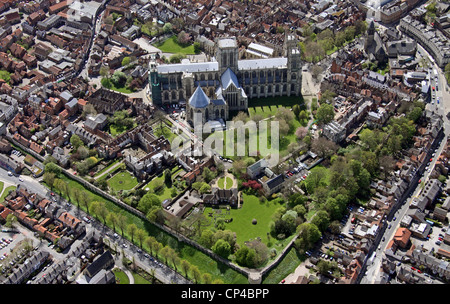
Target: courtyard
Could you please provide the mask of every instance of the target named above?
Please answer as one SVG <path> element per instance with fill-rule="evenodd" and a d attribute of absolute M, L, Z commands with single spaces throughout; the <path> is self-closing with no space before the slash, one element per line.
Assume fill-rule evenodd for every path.
<path fill-rule="evenodd" d="M 108 184 L 111 189 L 115 191 L 126 190 L 130 190 L 139 184 L 138 183 L 137 178 L 132 174 L 126 170 L 122 170 L 117 173 L 110 179 L 108 180 Z"/>

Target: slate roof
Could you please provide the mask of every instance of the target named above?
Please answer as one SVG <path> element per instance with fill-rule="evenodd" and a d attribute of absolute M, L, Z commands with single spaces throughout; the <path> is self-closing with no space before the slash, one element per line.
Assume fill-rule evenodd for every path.
<path fill-rule="evenodd" d="M 279 57 L 279 58 L 257 59 L 238 60 L 238 69 L 241 70 L 253 70 L 257 69 L 276 68 L 280 67 L 287 66 L 287 58 L 285 57 Z"/>
<path fill-rule="evenodd" d="M 197 88 L 191 97 L 190 96 L 189 102 L 190 106 L 194 108 L 203 108 L 208 106 L 210 102 L 210 100 L 209 98 L 201 88 L 199 85 Z"/>
<path fill-rule="evenodd" d="M 222 74 L 221 79 L 221 83 L 222 87 L 224 90 L 226 89 L 232 84 L 237 88 L 239 88 L 240 87 L 237 76 L 235 74 L 230 68 L 226 68 L 228 69 Z"/>
<path fill-rule="evenodd" d="M 168 73 L 187 72 L 191 73 L 195 72 L 218 71 L 218 62 L 210 62 L 194 63 L 188 62 L 190 63 L 170 64 L 161 65 L 157 66 L 158 73 Z"/>
<path fill-rule="evenodd" d="M 284 179 L 282 174 L 279 175 L 268 181 L 267 182 L 267 186 L 271 189 L 275 188 L 276 187 L 284 182 Z"/>

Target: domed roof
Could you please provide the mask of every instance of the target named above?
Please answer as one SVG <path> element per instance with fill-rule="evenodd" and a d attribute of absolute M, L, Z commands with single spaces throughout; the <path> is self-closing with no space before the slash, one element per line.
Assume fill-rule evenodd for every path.
<path fill-rule="evenodd" d="M 210 100 L 209 98 L 201 88 L 199 85 L 197 88 L 191 97 L 190 96 L 189 102 L 190 106 L 194 108 L 203 108 L 208 106 L 210 102 Z"/>

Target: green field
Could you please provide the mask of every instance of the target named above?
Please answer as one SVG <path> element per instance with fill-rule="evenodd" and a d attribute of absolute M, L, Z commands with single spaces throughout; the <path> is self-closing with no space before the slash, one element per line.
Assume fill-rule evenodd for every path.
<path fill-rule="evenodd" d="M 272 220 L 272 215 L 276 209 L 283 206 L 273 201 L 260 202 L 257 196 L 251 195 L 243 194 L 243 203 L 241 208 L 237 209 L 231 209 L 229 215 L 225 215 L 226 211 L 221 208 L 221 214 L 226 218 L 234 218 L 230 223 L 226 223 L 226 229 L 236 232 L 237 239 L 237 243 L 242 245 L 246 241 L 260 237 L 262 242 L 268 243 L 267 233 L 270 231 L 269 224 Z M 207 216 L 211 211 L 214 215 L 214 209 L 207 207 L 203 213 Z M 257 219 L 257 224 L 255 225 L 251 223 L 253 219 Z"/>
<path fill-rule="evenodd" d="M 193 44 L 186 47 L 184 47 L 178 44 L 176 40 L 176 36 L 172 36 L 164 41 L 164 42 L 153 45 L 162 51 L 162 52 L 167 53 L 179 53 L 187 55 L 194 55 L 195 53 Z"/>
<path fill-rule="evenodd" d="M 295 248 L 291 248 L 286 255 L 277 266 L 268 272 L 263 279 L 262 284 L 277 284 L 288 275 L 294 271 L 304 260 L 298 253 Z"/>
<path fill-rule="evenodd" d="M 137 179 L 129 172 L 125 170 L 122 170 L 115 174 L 112 178 L 108 180 L 108 183 L 109 187 L 115 191 L 126 190 L 130 190 L 135 187 L 138 183 Z"/>

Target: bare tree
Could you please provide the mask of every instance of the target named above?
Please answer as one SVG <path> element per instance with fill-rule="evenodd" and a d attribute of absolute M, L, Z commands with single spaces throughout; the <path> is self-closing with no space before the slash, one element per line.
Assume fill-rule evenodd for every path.
<path fill-rule="evenodd" d="M 332 155 L 337 151 L 338 147 L 335 143 L 329 140 L 324 137 L 320 137 L 318 138 L 313 140 L 311 148 L 316 153 L 321 157 L 324 158 L 330 157 Z"/>

